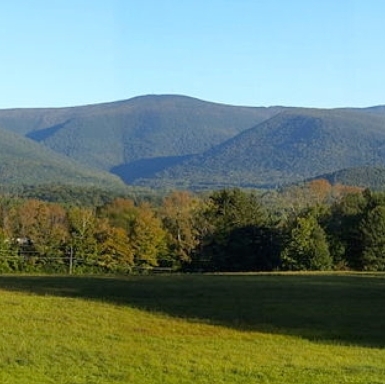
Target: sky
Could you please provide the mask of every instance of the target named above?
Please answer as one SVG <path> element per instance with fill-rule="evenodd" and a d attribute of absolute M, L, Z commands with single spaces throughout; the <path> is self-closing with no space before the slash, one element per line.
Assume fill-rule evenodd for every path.
<path fill-rule="evenodd" d="M 75 106 L 121 100 L 148 94 L 179 94 L 231 105 L 260 106 L 280 105 L 324 108 L 343 107 L 363 107 L 385 104 L 385 1 L 380 0 L 34 0 L 13 0 L 2 3 L 0 14 L 0 108 L 53 107 Z"/>

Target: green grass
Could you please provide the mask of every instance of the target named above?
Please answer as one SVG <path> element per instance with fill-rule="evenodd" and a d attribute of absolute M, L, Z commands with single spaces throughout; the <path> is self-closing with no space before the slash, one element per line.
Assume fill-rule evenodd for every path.
<path fill-rule="evenodd" d="M 0 383 L 88 383 L 321 383 L 385 383 L 385 275 L 355 274 L 298 274 L 294 275 L 205 275 L 137 276 L 125 278 L 44 276 L 0 276 Z"/>

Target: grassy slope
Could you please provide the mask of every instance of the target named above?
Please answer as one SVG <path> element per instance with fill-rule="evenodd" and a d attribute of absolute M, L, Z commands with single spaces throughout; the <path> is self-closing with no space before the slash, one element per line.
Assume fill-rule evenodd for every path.
<path fill-rule="evenodd" d="M 115 279 L 109 278 L 89 278 L 6 276 L 0 278 L 1 301 L 0 324 L 2 335 L 0 343 L 0 381 L 6 383 L 221 383 L 385 383 L 385 336 L 383 331 L 385 275 L 290 275 L 194 276 L 150 276 Z"/>

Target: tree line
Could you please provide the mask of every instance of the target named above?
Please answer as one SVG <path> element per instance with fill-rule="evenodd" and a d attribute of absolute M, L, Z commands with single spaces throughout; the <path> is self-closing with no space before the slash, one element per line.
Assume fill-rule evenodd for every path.
<path fill-rule="evenodd" d="M 366 190 L 348 190 L 337 195 L 324 182 L 315 182 L 306 191 L 306 204 L 298 204 L 304 200 L 298 193 L 278 204 L 266 204 L 266 199 L 259 193 L 237 189 L 224 189 L 198 196 L 189 192 L 175 191 L 165 196 L 157 204 L 144 201 L 136 203 L 133 199 L 121 197 L 94 207 L 48 202 L 36 199 L 4 196 L 0 198 L 0 272 L 113 273 L 129 273 L 153 270 L 229 272 L 245 271 L 304 270 L 344 270 L 385 271 L 385 193 Z"/>

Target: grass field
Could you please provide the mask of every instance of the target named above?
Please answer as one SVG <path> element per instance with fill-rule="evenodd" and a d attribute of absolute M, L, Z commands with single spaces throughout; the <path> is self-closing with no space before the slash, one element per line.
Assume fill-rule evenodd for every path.
<path fill-rule="evenodd" d="M 36 384 L 51 383 L 85 384 L 100 383 L 211 383 L 361 383 L 370 384 L 385 383 L 385 274 L 314 274 L 278 275 L 204 275 L 136 276 L 124 278 L 44 276 L 0 276 L 0 383 Z"/>

